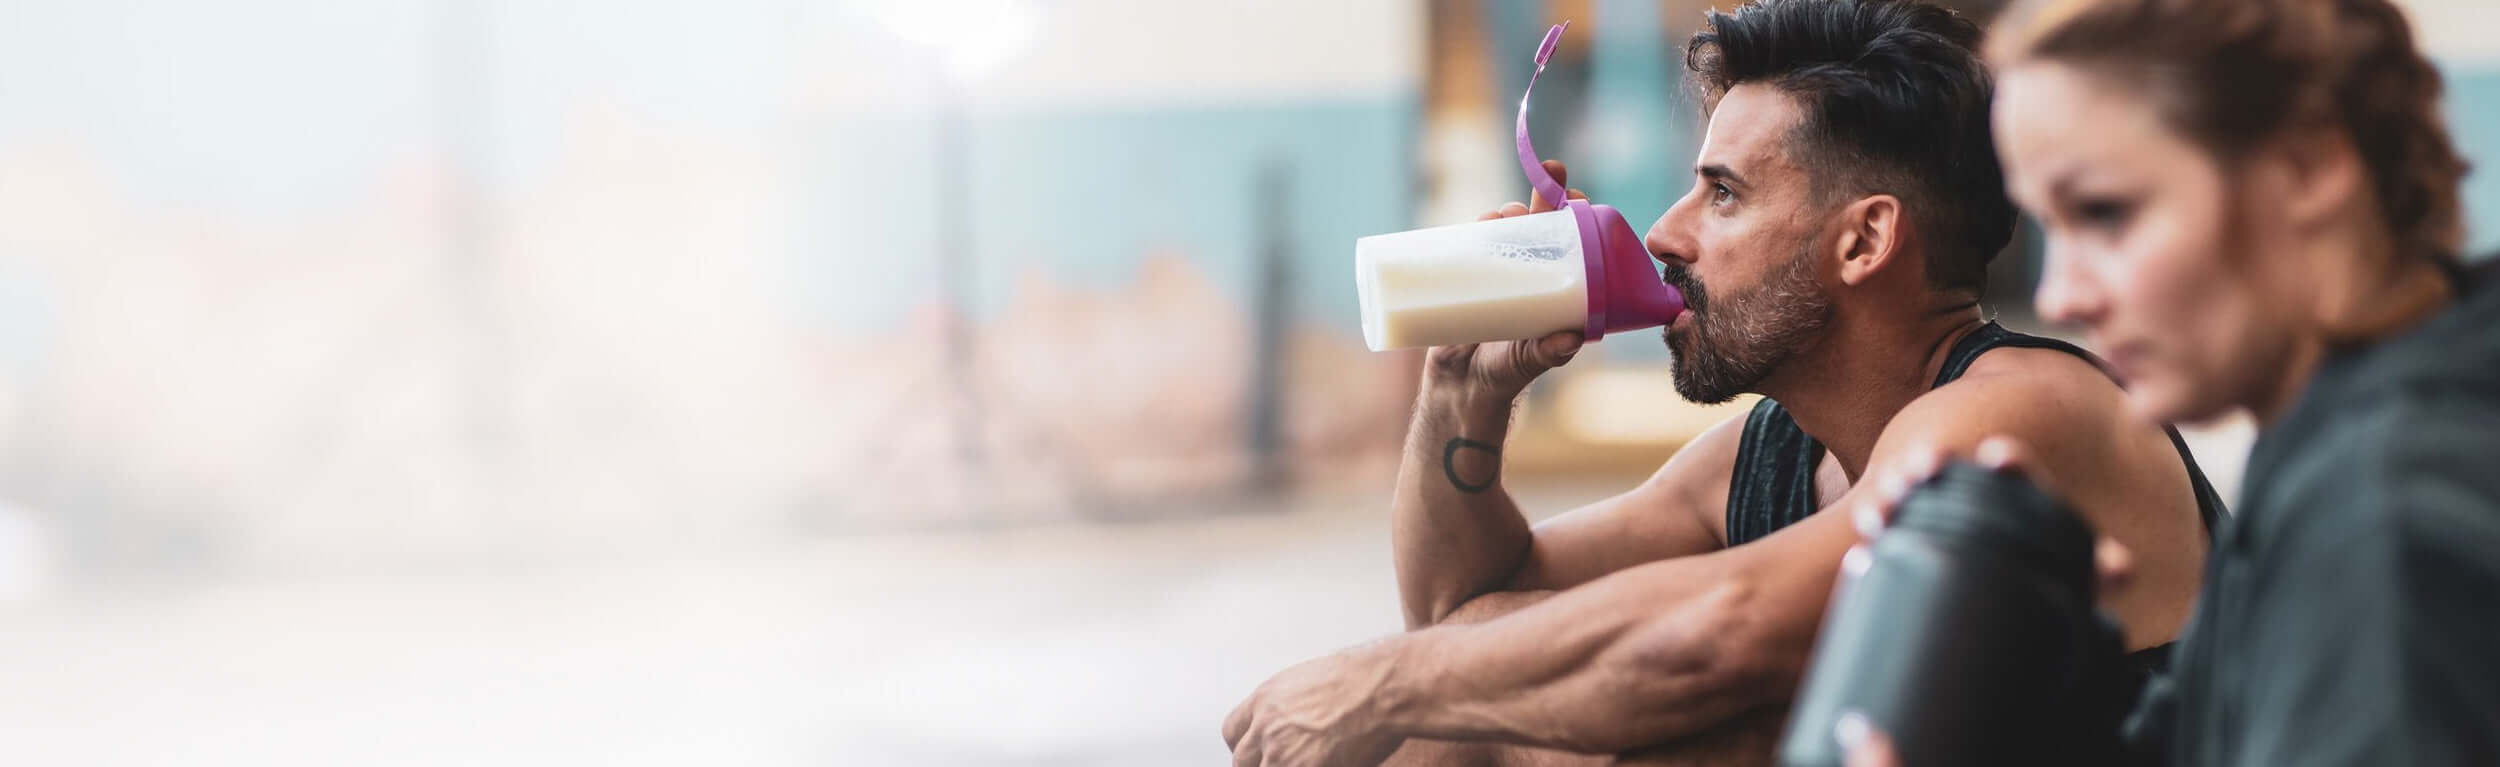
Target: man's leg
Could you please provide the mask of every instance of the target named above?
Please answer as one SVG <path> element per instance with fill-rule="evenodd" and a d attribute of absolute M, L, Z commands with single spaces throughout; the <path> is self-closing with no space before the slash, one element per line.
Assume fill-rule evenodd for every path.
<path fill-rule="evenodd" d="M 1784 704 L 1755 710 L 1704 732 L 1659 746 L 1625 754 L 1610 764 L 1622 767 L 1761 767 L 1773 764 L 1778 741 L 1788 717 L 1789 707 Z"/>
<path fill-rule="evenodd" d="M 1448 765 L 1454 767 L 1598 767 L 1605 764 L 1620 767 L 1764 767 L 1773 763 L 1774 752 L 1788 714 L 1787 706 L 1773 706 L 1751 712 L 1708 731 L 1659 746 L 1617 756 L 1590 755 L 1507 744 L 1409 740 L 1382 767 L 1424 767 L 1428 765 Z"/>
<path fill-rule="evenodd" d="M 1468 767 L 1601 767 L 1613 763 L 1613 756 L 1591 755 L 1499 743 L 1457 742 L 1410 739 L 1388 760 L 1383 763 L 1383 767 L 1422 767 L 1429 766 Z"/>

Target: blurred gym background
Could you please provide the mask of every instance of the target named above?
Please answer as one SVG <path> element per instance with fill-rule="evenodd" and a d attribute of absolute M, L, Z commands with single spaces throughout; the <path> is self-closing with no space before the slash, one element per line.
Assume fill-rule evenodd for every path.
<path fill-rule="evenodd" d="M 1222 763 L 1219 717 L 1256 683 L 1292 661 L 1397 629 L 1384 513 L 1418 355 L 1361 348 L 1349 272 L 1354 237 L 1461 220 L 1525 194 L 1509 144 L 1510 114 L 1545 25 L 1575 19 L 1533 113 L 1541 150 L 1572 165 L 1574 184 L 1645 223 L 1681 193 L 1700 124 L 1681 86 L 1680 47 L 1710 4 L 1696 0 L 1273 0 L 1257 3 L 1132 0 L 715 0 L 705 3 L 430 0 L 45 3 L 0 1 L 0 681 L 0 761 L 19 764 L 533 764 L 1150 765 Z M 1532 392 L 1511 451 L 1510 484 L 1538 517 L 1621 490 L 1729 409 L 1692 408 L 1673 397 L 1662 344 L 1646 332 L 1610 339 Z M 2450 78 L 2450 115 L 2470 156 L 2500 165 L 2500 42 L 2500 7 L 2420 0 L 2409 7 Z M 2024 327 L 2036 255 L 2022 244 L 1996 268 L 1995 311 Z M 2500 244 L 2500 176 L 2486 170 L 2467 187 L 2478 250 Z M 2198 429 L 2206 464 L 2234 486 L 2244 424 Z"/>

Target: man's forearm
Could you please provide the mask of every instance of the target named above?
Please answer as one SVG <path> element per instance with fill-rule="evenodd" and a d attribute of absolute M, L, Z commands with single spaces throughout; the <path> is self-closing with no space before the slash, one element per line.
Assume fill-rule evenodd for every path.
<path fill-rule="evenodd" d="M 1498 591 L 1488 592 L 1468 600 L 1442 618 L 1439 625 L 1475 624 L 1489 621 L 1509 615 L 1546 600 L 1558 592 L 1547 590 L 1528 591 Z"/>
<path fill-rule="evenodd" d="M 1407 634 L 1380 644 L 1373 660 L 1383 665 L 1378 713 L 1385 729 L 1404 736 L 1448 740 L 1488 740 L 1593 753 L 1618 752 L 1700 732 L 1788 694 L 1782 682 L 1792 672 L 1779 659 L 1785 643 L 1777 639 L 1780 609 L 1767 610 L 1753 581 L 1705 562 L 1677 560 L 1637 568 L 1549 598 L 1510 615 L 1474 625 L 1448 624 Z"/>
<path fill-rule="evenodd" d="M 1454 387 L 1436 387 L 1428 381 L 1420 395 L 1409 433 L 1391 510 L 1394 559 L 1407 626 L 1411 629 L 1437 624 L 1467 600 L 1506 585 L 1527 556 L 1533 533 L 1501 483 L 1500 472 L 1512 397 L 1470 396 Z"/>

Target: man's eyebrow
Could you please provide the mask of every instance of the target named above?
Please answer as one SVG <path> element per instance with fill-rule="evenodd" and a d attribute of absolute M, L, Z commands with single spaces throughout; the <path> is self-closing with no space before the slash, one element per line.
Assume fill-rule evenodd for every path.
<path fill-rule="evenodd" d="M 1746 185 L 1744 179 L 1730 168 L 1720 164 L 1711 163 L 1696 166 L 1694 170 L 1697 175 L 1715 181 L 1728 183 L 1738 186 Z"/>

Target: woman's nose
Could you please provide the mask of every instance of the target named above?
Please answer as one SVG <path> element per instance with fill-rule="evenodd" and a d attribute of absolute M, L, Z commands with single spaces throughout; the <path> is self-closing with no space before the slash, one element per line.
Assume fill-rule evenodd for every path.
<path fill-rule="evenodd" d="M 2092 275 L 2067 248 L 2052 241 L 2046 249 L 2042 279 L 2034 295 L 2035 308 L 2043 318 L 2052 322 L 2090 324 L 2099 320 L 2106 309 L 2105 292 Z"/>

